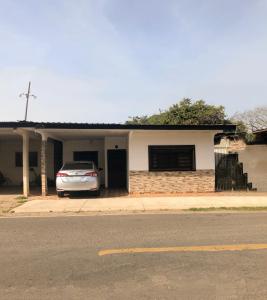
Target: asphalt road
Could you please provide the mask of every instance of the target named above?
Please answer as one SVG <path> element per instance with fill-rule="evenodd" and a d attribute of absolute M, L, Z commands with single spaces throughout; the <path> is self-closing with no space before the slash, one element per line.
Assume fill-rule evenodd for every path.
<path fill-rule="evenodd" d="M 143 299 L 267 299 L 267 250 L 226 251 L 218 252 L 182 252 L 118 254 L 98 256 L 100 250 L 119 248 L 196 246 L 262 243 L 267 243 L 267 213 L 226 213 L 198 214 L 174 214 L 103 216 L 5 218 L 0 218 L 0 299 Z"/>

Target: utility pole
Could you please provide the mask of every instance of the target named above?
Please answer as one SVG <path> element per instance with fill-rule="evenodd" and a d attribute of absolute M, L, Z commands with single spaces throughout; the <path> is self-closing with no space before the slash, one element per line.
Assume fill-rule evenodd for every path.
<path fill-rule="evenodd" d="M 35 99 L 38 97 L 34 96 L 36 95 L 30 94 L 31 90 L 31 83 L 30 81 L 28 85 L 28 89 L 27 93 L 23 93 L 19 95 L 19 97 L 23 97 L 23 95 L 26 99 L 26 101 L 25 116 L 24 121 L 27 121 L 28 106 L 29 102 L 29 98 L 31 97 Z"/>

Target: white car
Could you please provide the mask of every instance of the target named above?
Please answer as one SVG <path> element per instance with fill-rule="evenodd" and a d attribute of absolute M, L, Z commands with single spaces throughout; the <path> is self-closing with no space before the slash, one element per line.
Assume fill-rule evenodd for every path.
<path fill-rule="evenodd" d="M 102 169 L 97 169 L 96 165 L 91 161 L 78 161 L 73 162 L 66 162 L 57 174 L 56 181 L 56 188 L 58 197 L 63 197 L 65 192 L 84 191 L 88 191 L 93 192 L 95 196 L 99 196 L 100 192 L 100 179 L 99 172 Z"/>

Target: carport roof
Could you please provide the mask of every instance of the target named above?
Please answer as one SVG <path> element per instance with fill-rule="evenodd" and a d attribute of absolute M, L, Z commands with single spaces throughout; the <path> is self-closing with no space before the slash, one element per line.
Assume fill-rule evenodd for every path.
<path fill-rule="evenodd" d="M 103 123 L 73 123 L 47 122 L 43 122 L 21 121 L 15 122 L 0 122 L 0 128 L 25 128 L 48 129 L 115 129 L 138 130 L 221 130 L 225 132 L 232 132 L 236 130 L 236 125 L 232 124 L 216 124 L 212 125 L 208 124 L 198 125 L 141 125 L 127 124 L 123 124 L 109 123 L 111 124 Z"/>

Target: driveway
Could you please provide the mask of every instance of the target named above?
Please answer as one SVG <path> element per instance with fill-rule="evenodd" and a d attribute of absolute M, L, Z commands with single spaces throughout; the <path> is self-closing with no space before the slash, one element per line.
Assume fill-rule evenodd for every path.
<path fill-rule="evenodd" d="M 168 214 L 113 216 L 100 216 L 92 217 L 84 216 L 68 217 L 0 218 L 0 263 L 1 267 L 0 286 L 0 299 L 102 299 L 222 299 L 267 299 L 267 250 L 239 250 L 242 245 L 267 245 L 267 222 L 266 213 L 240 214 L 225 214 Z M 116 249 L 163 249 L 167 247 L 186 247 L 185 252 L 161 252 L 113 254 L 100 256 L 101 251 Z M 209 248 L 213 245 L 234 245 L 237 250 L 212 252 L 205 251 L 205 247 Z M 189 250 L 196 247 L 203 251 L 196 252 Z"/>

